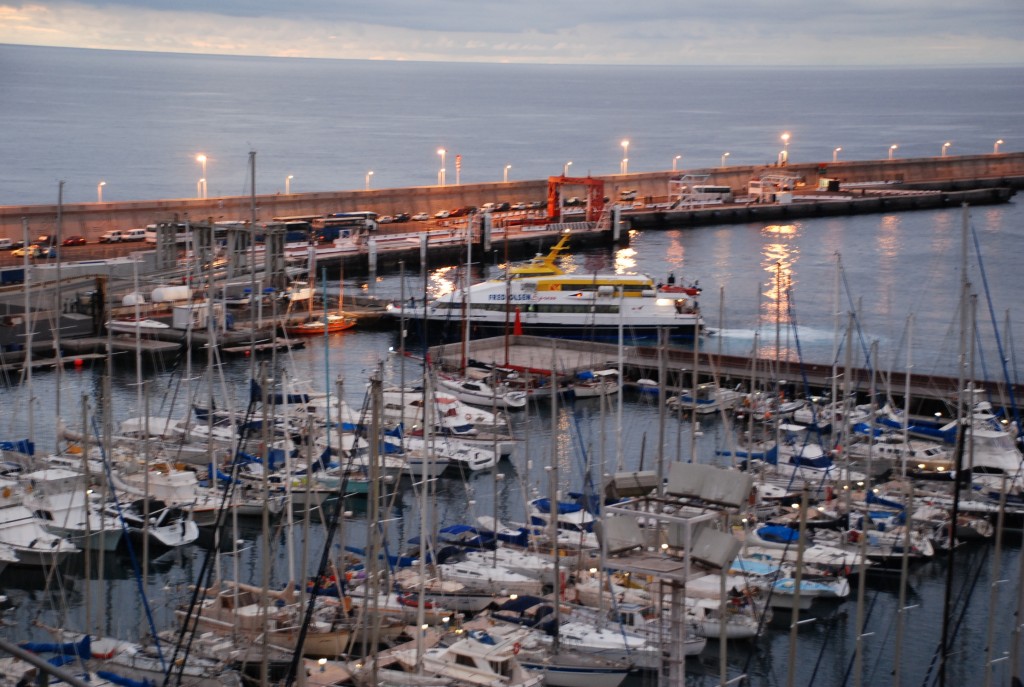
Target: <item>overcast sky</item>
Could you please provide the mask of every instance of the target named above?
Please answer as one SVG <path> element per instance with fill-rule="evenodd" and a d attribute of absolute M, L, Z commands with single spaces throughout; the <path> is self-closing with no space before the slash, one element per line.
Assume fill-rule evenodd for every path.
<path fill-rule="evenodd" d="M 816 65 L 941 65 L 1024 64 L 1024 0 L 642 0 L 636 3 L 613 0 L 115 0 L 0 2 L 0 43 L 148 51 L 364 59 L 603 64 Z"/>

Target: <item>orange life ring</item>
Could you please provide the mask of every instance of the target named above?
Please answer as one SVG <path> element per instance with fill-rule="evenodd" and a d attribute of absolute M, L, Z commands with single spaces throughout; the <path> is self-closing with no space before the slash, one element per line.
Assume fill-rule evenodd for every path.
<path fill-rule="evenodd" d="M 521 645 L 519 642 L 515 642 L 512 647 L 512 651 L 514 655 L 518 655 L 519 654 L 521 649 Z"/>
<path fill-rule="evenodd" d="M 8 487 L 4 487 L 2 492 L 2 496 L 5 498 L 9 498 L 11 495 L 11 489 Z"/>

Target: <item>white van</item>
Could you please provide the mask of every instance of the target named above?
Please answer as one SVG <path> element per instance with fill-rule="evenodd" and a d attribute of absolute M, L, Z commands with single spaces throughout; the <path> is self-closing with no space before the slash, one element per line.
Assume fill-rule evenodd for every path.
<path fill-rule="evenodd" d="M 124 234 L 122 240 L 127 241 L 144 241 L 146 238 L 146 229 L 133 229 Z"/>
<path fill-rule="evenodd" d="M 8 238 L 0 238 L 0 250 L 9 250 L 13 249 L 14 245 L 13 241 Z"/>
<path fill-rule="evenodd" d="M 105 232 L 99 237 L 98 241 L 101 243 L 110 243 L 121 242 L 124 238 L 125 231 L 117 230 L 112 230 Z"/>

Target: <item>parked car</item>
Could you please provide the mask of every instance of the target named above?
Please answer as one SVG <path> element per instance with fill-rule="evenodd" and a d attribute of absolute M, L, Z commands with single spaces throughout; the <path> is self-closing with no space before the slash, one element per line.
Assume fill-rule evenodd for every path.
<path fill-rule="evenodd" d="M 447 210 L 441 209 L 432 216 L 436 219 L 444 219 L 450 217 L 450 212 Z"/>
<path fill-rule="evenodd" d="M 99 243 L 110 243 L 121 242 L 124 238 L 124 232 L 117 230 L 111 230 L 103 233 L 99 238 Z"/>
<path fill-rule="evenodd" d="M 66 238 L 62 241 L 62 246 L 78 246 L 87 244 L 87 239 L 82 236 L 74 235 L 76 236 L 70 236 Z"/>
<path fill-rule="evenodd" d="M 394 222 L 399 223 L 408 222 L 410 219 L 410 215 L 407 213 L 397 213 L 394 217 Z"/>
<path fill-rule="evenodd" d="M 381 215 L 377 220 L 378 224 L 388 224 L 394 222 L 394 217 L 389 215 Z"/>
<path fill-rule="evenodd" d="M 494 211 L 498 212 L 502 212 L 510 210 L 511 206 L 509 202 L 499 202 L 494 206 Z"/>
<path fill-rule="evenodd" d="M 412 216 L 412 220 L 417 221 L 425 221 L 429 219 L 429 215 L 425 212 L 419 212 Z"/>
<path fill-rule="evenodd" d="M 516 203 L 511 206 L 511 210 L 524 210 L 528 207 L 527 203 L 521 201 Z"/>
<path fill-rule="evenodd" d="M 11 239 L 5 238 L 0 238 L 0 250 L 10 250 L 14 248 L 14 243 Z"/>
<path fill-rule="evenodd" d="M 31 258 L 55 258 L 57 254 L 56 248 L 51 246 L 43 246 L 36 244 L 32 244 L 28 246 L 16 249 L 12 251 L 12 256 L 17 257 L 24 257 L 27 255 Z"/>

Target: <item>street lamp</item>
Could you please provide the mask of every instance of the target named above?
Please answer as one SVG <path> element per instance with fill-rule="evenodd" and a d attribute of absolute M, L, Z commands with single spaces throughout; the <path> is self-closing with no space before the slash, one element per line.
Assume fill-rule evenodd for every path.
<path fill-rule="evenodd" d="M 107 183 L 104 181 L 100 181 L 97 186 L 97 202 L 102 204 L 103 200 L 103 188 Z"/>
<path fill-rule="evenodd" d="M 946 157 L 948 148 L 951 146 L 951 142 L 948 141 L 943 144 L 941 151 L 941 155 L 942 157 Z"/>
<path fill-rule="evenodd" d="M 838 161 L 838 154 L 842 151 L 842 147 L 836 147 L 833 151 L 832 162 L 835 163 Z"/>
<path fill-rule="evenodd" d="M 444 187 L 445 183 L 445 168 L 446 150 L 443 148 L 439 148 L 437 152 L 441 159 L 441 166 L 438 175 L 439 185 Z"/>
<path fill-rule="evenodd" d="M 201 164 L 201 189 L 199 197 L 204 199 L 207 195 L 207 187 L 206 183 L 207 175 L 207 156 L 204 154 L 198 154 L 195 160 Z"/>
<path fill-rule="evenodd" d="M 672 166 L 672 171 L 675 172 L 677 171 L 677 167 L 678 163 L 682 156 L 681 155 L 677 155 L 673 157 Z"/>
<path fill-rule="evenodd" d="M 291 192 L 291 181 L 294 177 L 294 175 L 288 175 L 285 180 L 285 194 L 290 196 Z"/>
<path fill-rule="evenodd" d="M 889 148 L 888 155 L 888 159 L 893 161 L 895 152 L 898 148 L 898 144 L 892 144 Z"/>
<path fill-rule="evenodd" d="M 623 159 L 621 165 L 621 174 L 628 174 L 628 154 L 629 140 L 624 140 L 620 143 L 623 149 Z"/>
<path fill-rule="evenodd" d="M 197 182 L 197 198 L 201 200 L 204 196 L 204 192 L 206 180 L 205 178 L 200 178 Z"/>
<path fill-rule="evenodd" d="M 730 155 L 730 152 L 725 152 L 721 157 L 721 162 L 720 166 L 725 167 L 726 165 L 727 159 Z"/>
<path fill-rule="evenodd" d="M 503 179 L 504 183 L 508 183 L 508 173 L 512 166 L 510 164 L 506 164 L 504 168 L 504 175 Z"/>
<path fill-rule="evenodd" d="M 368 171 L 365 177 L 365 190 L 368 191 L 370 190 L 371 177 L 373 176 L 374 172 L 372 171 Z"/>
<path fill-rule="evenodd" d="M 564 164 L 563 169 L 563 176 L 568 176 L 568 172 L 570 166 L 571 167 L 573 163 L 572 161 L 569 161 Z"/>
<path fill-rule="evenodd" d="M 994 142 L 993 153 L 994 154 L 998 154 L 999 152 L 999 147 L 1004 143 L 1003 139 L 999 139 Z"/>
<path fill-rule="evenodd" d="M 780 165 L 788 164 L 788 146 L 791 136 L 789 132 L 784 132 L 780 138 L 784 144 L 784 148 L 780 155 Z"/>

